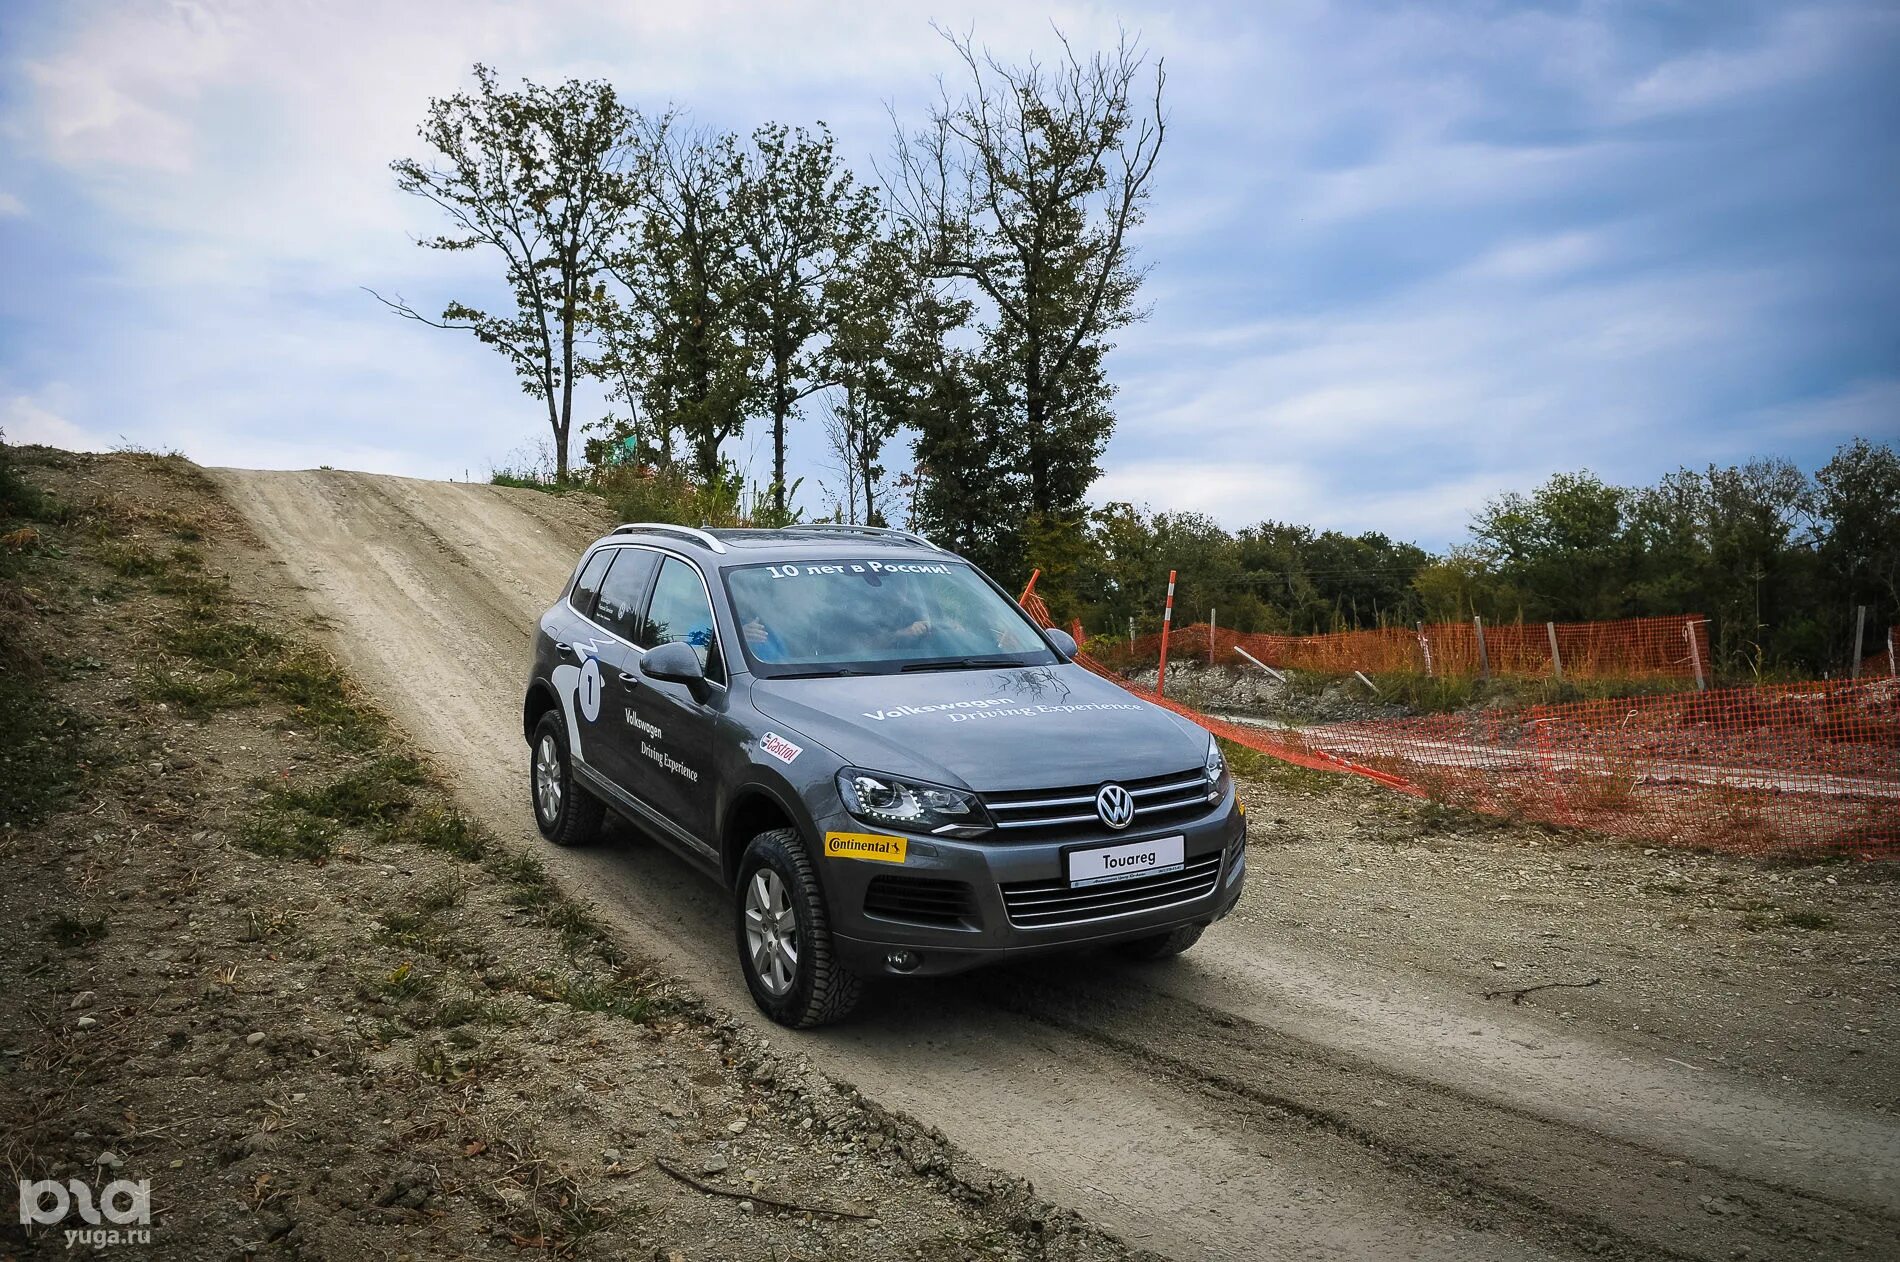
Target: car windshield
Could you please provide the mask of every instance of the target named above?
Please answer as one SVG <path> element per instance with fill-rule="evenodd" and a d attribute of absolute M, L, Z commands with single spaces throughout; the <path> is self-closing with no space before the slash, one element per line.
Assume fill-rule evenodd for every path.
<path fill-rule="evenodd" d="M 967 564 L 946 560 L 910 560 L 889 557 L 751 565 L 726 569 L 725 580 L 745 650 L 758 674 L 775 677 L 875 673 L 1006 665 L 1048 665 L 1058 660 L 1024 613 Z"/>

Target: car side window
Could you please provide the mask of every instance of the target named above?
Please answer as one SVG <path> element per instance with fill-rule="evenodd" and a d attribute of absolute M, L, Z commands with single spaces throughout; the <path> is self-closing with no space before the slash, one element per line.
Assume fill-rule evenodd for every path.
<path fill-rule="evenodd" d="M 720 660 L 712 613 L 705 586 L 696 570 L 676 558 L 666 557 L 662 563 L 648 608 L 643 635 L 635 641 L 644 649 L 675 641 L 684 641 L 696 650 L 708 680 L 725 683 L 724 663 Z"/>
<path fill-rule="evenodd" d="M 594 554 L 587 562 L 574 584 L 569 596 L 569 605 L 584 617 L 592 617 L 595 599 L 599 591 L 602 579 L 614 557 L 617 550 L 604 548 Z"/>
<path fill-rule="evenodd" d="M 640 617 L 647 587 L 659 559 L 658 554 L 641 548 L 624 548 L 619 550 L 599 589 L 593 620 L 608 630 L 633 643 L 640 643 Z"/>

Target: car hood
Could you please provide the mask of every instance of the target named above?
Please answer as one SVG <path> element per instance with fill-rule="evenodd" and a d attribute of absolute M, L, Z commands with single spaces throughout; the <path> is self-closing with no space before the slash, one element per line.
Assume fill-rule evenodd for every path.
<path fill-rule="evenodd" d="M 986 792 L 1075 786 L 1167 774 L 1202 765 L 1207 737 L 1200 728 L 1077 666 L 1047 666 L 814 679 L 753 679 L 750 699 L 757 710 L 832 750 L 849 764 Z"/>

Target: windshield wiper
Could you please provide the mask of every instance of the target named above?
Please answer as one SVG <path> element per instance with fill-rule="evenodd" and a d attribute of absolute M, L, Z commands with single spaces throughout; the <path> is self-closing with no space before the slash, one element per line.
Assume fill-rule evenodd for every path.
<path fill-rule="evenodd" d="M 1013 658 L 966 657 L 962 658 L 942 659 L 907 664 L 900 668 L 903 673 L 992 667 L 1012 667 L 1022 664 Z"/>
<path fill-rule="evenodd" d="M 874 673 L 850 668 L 833 668 L 807 671 L 775 673 L 768 677 L 772 679 L 796 679 L 825 678 L 851 676 L 868 676 Z"/>

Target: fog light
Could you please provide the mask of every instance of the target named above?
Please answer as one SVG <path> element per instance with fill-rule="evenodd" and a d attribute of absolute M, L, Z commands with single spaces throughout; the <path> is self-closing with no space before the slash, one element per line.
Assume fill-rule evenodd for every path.
<path fill-rule="evenodd" d="M 916 969 L 921 963 L 920 957 L 914 952 L 909 950 L 895 950 L 886 954 L 886 966 L 892 971 L 900 973 L 907 973 Z"/>

